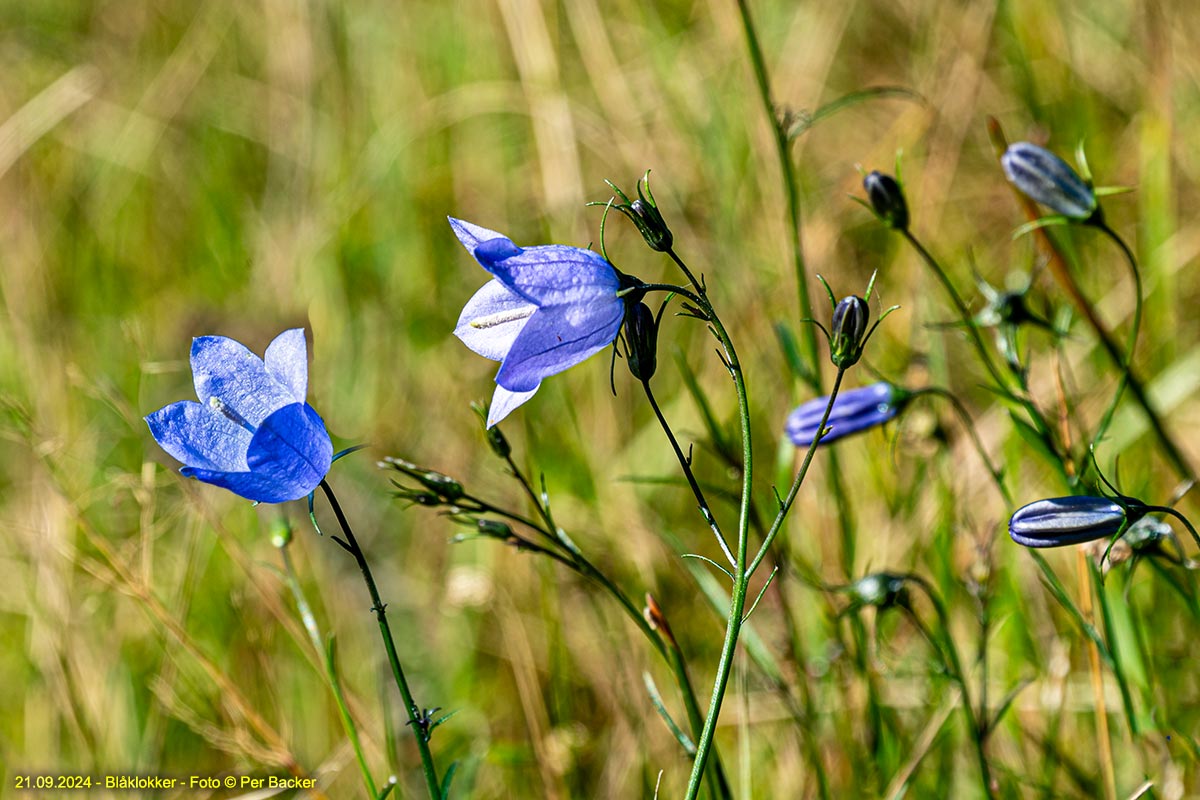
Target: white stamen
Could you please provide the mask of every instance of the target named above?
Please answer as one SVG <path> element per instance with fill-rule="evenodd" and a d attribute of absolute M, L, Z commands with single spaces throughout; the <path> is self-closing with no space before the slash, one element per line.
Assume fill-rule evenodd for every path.
<path fill-rule="evenodd" d="M 485 329 L 528 318 L 537 310 L 536 306 L 531 305 L 479 317 L 470 321 L 469 326 L 478 329 Z"/>
<path fill-rule="evenodd" d="M 230 420 L 253 434 L 258 429 L 253 426 L 243 417 L 219 398 L 215 396 L 211 396 L 208 402 L 210 407 Z"/>

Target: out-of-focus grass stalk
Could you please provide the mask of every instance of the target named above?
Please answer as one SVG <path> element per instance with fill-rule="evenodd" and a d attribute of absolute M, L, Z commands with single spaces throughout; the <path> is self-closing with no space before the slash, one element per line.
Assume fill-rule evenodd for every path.
<path fill-rule="evenodd" d="M 357 729 L 347 706 L 336 668 L 334 644 L 332 640 L 326 645 L 318 624 L 297 577 L 289 549 L 290 533 L 286 536 L 279 536 L 274 542 L 281 556 L 285 581 L 293 595 L 303 625 L 316 652 L 320 657 L 325 668 L 325 676 L 333 693 L 343 727 L 350 741 L 370 798 L 377 798 L 379 794 L 364 755 Z"/>

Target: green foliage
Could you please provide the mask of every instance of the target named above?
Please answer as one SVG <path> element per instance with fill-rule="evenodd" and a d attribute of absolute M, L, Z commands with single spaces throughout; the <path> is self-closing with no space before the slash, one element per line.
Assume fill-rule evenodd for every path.
<path fill-rule="evenodd" d="M 759 105 L 734 3 L 449 3 L 0 2 L 0 575 L 0 779 L 29 774 L 316 775 L 327 797 L 360 797 L 364 786 L 319 652 L 302 625 L 269 532 L 276 513 L 181 479 L 140 418 L 189 392 L 189 339 L 218 332 L 260 351 L 283 328 L 306 325 L 313 355 L 308 394 L 339 443 L 367 442 L 372 450 L 338 461 L 330 477 L 371 561 L 417 702 L 442 710 L 432 740 L 448 797 L 638 797 L 681 797 L 691 762 L 654 704 L 691 736 L 672 665 L 589 576 L 493 538 L 450 543 L 463 527 L 424 508 L 404 510 L 374 459 L 399 454 L 531 518 L 538 512 L 484 442 L 469 402 L 490 397 L 495 365 L 468 352 L 449 333 L 482 277 L 444 223 L 452 213 L 529 242 L 596 243 L 604 179 L 630 186 L 648 167 L 677 251 L 705 281 L 744 363 L 759 448 L 755 513 L 769 525 L 776 509 L 766 476 L 790 478 L 789 446 L 772 446 L 790 408 L 813 395 L 772 133 Z M 1200 792 L 1200 688 L 1193 677 L 1198 595 L 1188 562 L 1117 563 L 1102 584 L 1071 549 L 1032 558 L 1003 532 L 1009 514 L 961 421 L 939 401 L 920 403 L 898 424 L 835 444 L 853 521 L 854 563 L 844 566 L 838 506 L 823 450 L 749 596 L 782 564 L 744 632 L 717 737 L 726 774 L 755 797 L 982 797 L 973 741 L 940 636 L 953 636 L 972 703 L 988 702 L 986 753 L 1001 797 L 1100 797 L 1107 762 L 1123 798 L 1146 782 Z M 977 312 L 968 252 L 992 286 L 1031 272 L 1034 308 L 1071 306 L 1030 236 L 1010 238 L 1025 220 L 986 141 L 985 115 L 997 114 L 1008 134 L 1070 153 L 1082 138 L 1098 183 L 1139 189 L 1103 199 L 1107 223 L 1135 248 L 1147 295 L 1135 367 L 1172 432 L 1187 433 L 1200 408 L 1194 257 L 1200 171 L 1190 137 L 1200 116 L 1198 20 L 1188 0 L 1111 0 L 1083 13 L 1066 3 L 764 3 L 753 4 L 779 105 L 804 133 L 792 141 L 806 262 L 840 288 L 863 286 L 875 270 L 883 306 L 902 305 L 876 333 L 846 387 L 868 383 L 870 366 L 905 386 L 943 385 L 962 401 L 1017 501 L 1064 493 L 1119 378 L 1082 319 L 1063 338 L 1021 331 L 1030 398 L 1052 424 L 1050 435 L 1019 418 L 1021 403 L 998 396 L 962 330 L 942 327 L 955 313 L 921 261 L 846 196 L 861 193 L 857 166 L 887 169 L 902 148 L 911 225 Z M 638 606 L 649 591 L 667 616 L 705 712 L 728 594 L 727 578 L 688 552 L 725 564 L 636 381 L 598 356 L 548 384 L 504 425 L 515 459 L 578 547 Z M 321 505 L 322 539 L 299 501 L 288 505 L 296 574 L 322 630 L 338 637 L 336 674 L 377 786 L 395 799 L 422 796 L 420 770 L 356 567 L 328 537 L 337 527 Z M 740 475 L 735 396 L 704 324 L 665 315 L 654 389 L 720 519 L 733 525 Z M 1083 291 L 1123 343 L 1134 290 L 1118 250 L 1094 232 L 1051 227 Z M 1139 496 L 1162 502 L 1178 481 L 1128 392 L 1097 450 Z M 947 611 L 943 631 L 927 595 L 914 592 L 913 616 L 865 607 L 849 621 L 840 585 L 883 571 L 922 575 Z M 650 281 L 678 278 L 630 225 L 609 224 L 607 247 L 617 266 Z M 1095 713 L 1094 682 L 1101 681 L 1113 756 L 1106 756 Z M 1088 665 L 1094 636 L 1103 666 Z"/>

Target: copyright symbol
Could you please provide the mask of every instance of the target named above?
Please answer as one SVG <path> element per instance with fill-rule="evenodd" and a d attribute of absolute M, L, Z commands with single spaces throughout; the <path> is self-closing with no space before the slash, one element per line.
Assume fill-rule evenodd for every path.
<path fill-rule="evenodd" d="M 224 783 L 227 788 L 235 788 L 237 784 L 237 780 L 235 776 L 230 775 L 224 779 Z"/>

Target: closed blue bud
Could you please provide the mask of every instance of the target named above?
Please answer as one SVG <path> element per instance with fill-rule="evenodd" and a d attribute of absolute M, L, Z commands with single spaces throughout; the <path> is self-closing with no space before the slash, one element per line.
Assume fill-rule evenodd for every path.
<path fill-rule="evenodd" d="M 1093 189 L 1064 161 L 1046 149 L 1027 142 L 1018 142 L 1009 146 L 1000 160 L 1008 180 L 1028 197 L 1058 213 L 1075 220 L 1089 220 L 1100 212 Z"/>
<path fill-rule="evenodd" d="M 1127 520 L 1131 525 L 1145 514 L 1136 501 L 1126 501 L 1126 508 L 1107 498 L 1088 496 L 1070 496 L 1036 501 L 1017 510 L 1010 519 L 1009 530 L 1011 538 L 1019 544 L 1035 548 L 1071 545 L 1115 536 Z"/>
<path fill-rule="evenodd" d="M 862 299 L 854 294 L 841 300 L 836 306 L 832 316 L 830 335 L 831 362 L 837 367 L 845 369 L 858 362 L 861 356 L 870 317 L 869 305 Z"/>
<path fill-rule="evenodd" d="M 826 424 L 831 431 L 820 440 L 820 444 L 827 444 L 841 438 L 888 422 L 898 414 L 904 401 L 900 390 L 885 381 L 872 385 L 842 392 L 836 398 Z M 808 447 L 816 436 L 829 399 L 825 396 L 808 401 L 792 411 L 788 418 L 785 429 L 787 436 L 797 446 Z"/>

